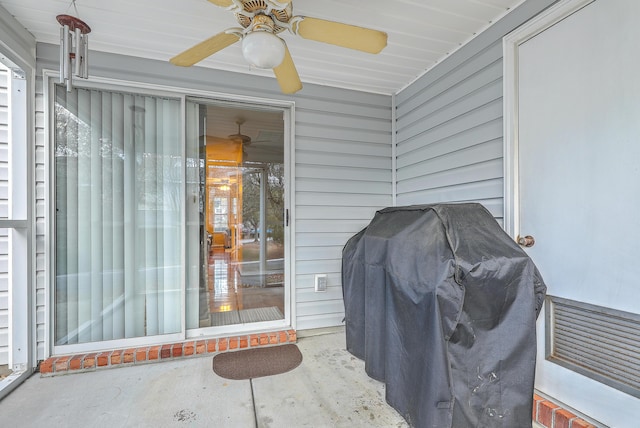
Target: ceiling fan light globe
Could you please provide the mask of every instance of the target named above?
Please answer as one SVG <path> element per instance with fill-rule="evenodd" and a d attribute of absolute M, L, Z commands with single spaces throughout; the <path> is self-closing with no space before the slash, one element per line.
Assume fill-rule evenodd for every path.
<path fill-rule="evenodd" d="M 285 53 L 285 46 L 282 40 L 277 36 L 267 31 L 254 31 L 244 36 L 242 43 L 242 50 L 244 58 L 252 65 L 258 68 L 269 69 L 275 68 L 282 63 Z"/>

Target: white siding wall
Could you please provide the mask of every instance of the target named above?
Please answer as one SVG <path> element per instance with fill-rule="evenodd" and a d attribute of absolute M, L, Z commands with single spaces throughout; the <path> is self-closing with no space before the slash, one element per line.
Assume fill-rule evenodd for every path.
<path fill-rule="evenodd" d="M 8 69 L 0 63 L 0 218 L 7 218 L 9 205 L 8 197 L 9 189 L 9 165 L 8 152 L 9 144 L 8 140 L 9 132 L 8 116 L 9 112 L 9 93 L 8 89 L 10 78 L 10 73 Z M 8 259 L 8 237 L 6 229 L 0 229 L 0 365 L 4 365 L 8 364 L 8 346 L 9 302 Z"/>
<path fill-rule="evenodd" d="M 357 101 L 355 92 L 338 104 L 327 100 L 306 103 L 296 109 L 296 246 L 296 278 L 298 329 L 340 324 L 344 316 L 341 281 L 341 251 L 347 239 L 368 224 L 377 209 L 391 205 L 391 168 L 390 97 L 382 98 L 383 106 L 367 105 Z M 314 277 L 316 273 L 328 273 L 328 291 L 323 293 L 315 293 L 314 288 Z"/>
<path fill-rule="evenodd" d="M 304 329 L 340 325 L 344 315 L 341 285 L 341 251 L 348 238 L 368 224 L 376 210 L 391 205 L 391 97 L 387 96 L 307 84 L 302 91 L 292 97 L 281 94 L 275 79 L 197 68 L 183 69 L 163 62 L 92 52 L 90 75 L 103 77 L 246 96 L 295 101 L 295 231 L 296 275 L 292 282 L 296 292 L 297 329 Z M 47 212 L 44 197 L 47 180 L 43 167 L 49 160 L 45 150 L 43 89 L 41 79 L 36 82 L 36 144 L 37 318 L 38 359 L 43 358 L 46 321 L 44 307 L 46 249 L 44 243 Z M 38 77 L 44 69 L 57 69 L 58 46 L 38 44 Z M 316 273 L 328 273 L 328 292 L 318 293 L 313 292 L 313 278 Z"/>
<path fill-rule="evenodd" d="M 553 0 L 528 0 L 397 95 L 397 205 L 403 205 L 448 202 L 480 202 L 488 208 L 499 221 L 503 216 L 503 174 L 502 37 L 554 2 Z"/>

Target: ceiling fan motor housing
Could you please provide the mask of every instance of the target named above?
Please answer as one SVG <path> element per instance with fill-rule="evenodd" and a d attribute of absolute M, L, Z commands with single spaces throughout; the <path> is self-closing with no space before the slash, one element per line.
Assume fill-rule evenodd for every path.
<path fill-rule="evenodd" d="M 248 0 L 243 2 L 244 12 L 235 13 L 236 18 L 239 24 L 244 28 L 250 27 L 254 15 L 265 15 L 271 17 L 274 24 L 273 29 L 274 34 L 280 33 L 287 28 L 280 26 L 276 25 L 278 21 L 285 23 L 288 23 L 292 16 L 293 10 L 292 3 L 288 3 L 283 9 L 271 9 L 269 15 L 265 12 L 269 10 L 269 6 L 265 0 Z"/>

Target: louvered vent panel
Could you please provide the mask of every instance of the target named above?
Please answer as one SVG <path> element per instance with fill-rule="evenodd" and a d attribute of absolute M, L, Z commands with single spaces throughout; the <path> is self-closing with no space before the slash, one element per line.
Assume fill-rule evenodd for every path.
<path fill-rule="evenodd" d="M 640 315 L 625 312 L 555 297 L 549 296 L 547 303 L 547 319 L 548 323 L 547 354 L 548 359 L 582 374 L 637 397 L 640 397 Z"/>

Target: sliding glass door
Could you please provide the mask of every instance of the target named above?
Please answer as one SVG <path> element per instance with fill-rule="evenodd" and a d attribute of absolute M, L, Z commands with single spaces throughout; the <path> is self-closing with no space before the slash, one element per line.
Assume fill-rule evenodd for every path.
<path fill-rule="evenodd" d="M 239 332 L 255 328 L 285 328 L 289 324 L 286 267 L 286 196 L 284 133 L 284 110 L 222 105 L 204 101 L 77 87 L 68 93 L 63 86 L 53 85 L 53 188 L 54 218 L 53 339 L 54 353 L 66 353 L 181 340 L 186 337 Z"/>
<path fill-rule="evenodd" d="M 54 342 L 56 346 L 148 336 L 181 332 L 182 199 L 183 167 L 180 100 L 106 91 L 75 88 L 70 92 L 56 85 L 54 113 L 55 147 L 55 321 Z"/>
<path fill-rule="evenodd" d="M 188 242 L 188 258 L 191 262 L 190 275 L 187 282 L 187 328 L 229 327 L 264 322 L 285 320 L 285 211 L 284 124 L 282 111 L 255 110 L 201 102 L 187 102 L 187 147 L 188 157 L 199 161 L 188 162 L 191 167 L 188 194 L 193 195 L 193 203 L 187 213 L 190 230 Z"/>

